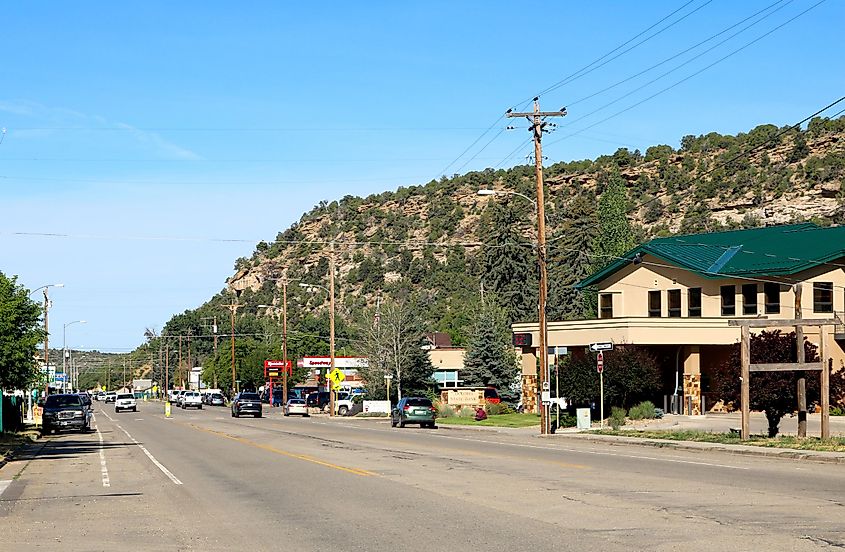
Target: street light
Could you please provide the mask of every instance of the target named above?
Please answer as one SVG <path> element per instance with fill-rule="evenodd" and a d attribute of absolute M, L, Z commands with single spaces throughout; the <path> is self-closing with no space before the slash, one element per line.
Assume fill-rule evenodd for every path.
<path fill-rule="evenodd" d="M 78 320 L 70 322 L 63 324 L 63 373 L 65 376 L 66 381 L 67 379 L 67 366 L 66 362 L 68 354 L 66 343 L 66 328 L 70 325 L 77 323 L 83 324 L 88 323 L 84 320 Z M 75 378 L 71 378 L 71 389 L 75 388 L 73 379 Z M 67 384 L 67 381 L 64 382 Z"/>
<path fill-rule="evenodd" d="M 326 384 L 330 397 L 330 417 L 334 416 L 334 393 L 329 383 L 328 374 L 335 370 L 335 313 L 334 280 L 333 262 L 330 271 L 330 284 L 329 288 L 316 284 L 298 283 L 299 286 L 305 288 L 310 292 L 318 288 L 324 290 L 329 294 L 330 302 L 330 367 L 329 371 L 326 375 Z"/>
<path fill-rule="evenodd" d="M 540 367 L 538 373 L 538 387 L 536 393 L 537 398 L 540 399 L 541 434 L 546 434 L 548 430 L 549 416 L 541 401 L 542 391 L 548 383 L 551 374 L 547 374 L 548 366 L 546 306 L 547 292 L 547 276 L 545 238 L 545 224 L 543 204 L 541 195 L 542 187 L 538 187 L 539 202 L 521 193 L 507 190 L 480 189 L 477 193 L 482 196 L 501 195 L 513 195 L 521 197 L 532 203 L 537 220 L 537 253 L 540 276 L 539 280 L 538 307 Z"/>
<path fill-rule="evenodd" d="M 50 306 L 48 291 L 49 287 L 55 287 L 59 288 L 64 287 L 64 283 L 58 283 L 54 284 L 49 284 L 41 286 L 30 292 L 30 296 L 39 290 L 43 290 L 44 302 L 44 319 L 45 327 L 44 350 L 44 358 L 47 375 L 45 386 L 45 398 L 49 393 L 49 351 L 48 347 L 49 341 L 49 334 L 48 313 Z"/>

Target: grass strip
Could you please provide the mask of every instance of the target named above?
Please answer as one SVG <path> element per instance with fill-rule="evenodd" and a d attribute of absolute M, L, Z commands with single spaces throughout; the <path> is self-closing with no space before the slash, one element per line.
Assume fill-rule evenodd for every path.
<path fill-rule="evenodd" d="M 590 433 L 602 435 L 633 437 L 638 438 L 701 442 L 725 444 L 737 444 L 799 450 L 838 452 L 845 452 L 845 437 L 834 437 L 827 439 L 823 439 L 816 437 L 809 437 L 801 439 L 793 436 L 780 436 L 772 438 L 761 435 L 752 435 L 749 440 L 741 441 L 739 434 L 698 431 L 646 430 L 612 430 L 608 429 Z"/>
<path fill-rule="evenodd" d="M 531 414 L 511 413 L 513 414 L 491 415 L 487 419 L 480 421 L 476 421 L 471 417 L 457 417 L 437 418 L 437 424 L 448 425 L 475 426 L 498 427 L 520 428 L 525 427 L 539 426 L 540 420 L 539 416 L 535 414 Z"/>

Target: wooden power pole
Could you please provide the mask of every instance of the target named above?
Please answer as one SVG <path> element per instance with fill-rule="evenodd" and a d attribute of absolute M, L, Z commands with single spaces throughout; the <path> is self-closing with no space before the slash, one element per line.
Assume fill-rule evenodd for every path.
<path fill-rule="evenodd" d="M 537 253 L 540 276 L 539 281 L 539 299 L 538 304 L 539 334 L 538 353 L 539 360 L 537 398 L 541 398 L 543 391 L 549 391 L 548 356 L 546 311 L 547 291 L 546 240 L 544 206 L 544 190 L 542 158 L 542 138 L 543 132 L 548 132 L 546 118 L 566 116 L 566 108 L 553 112 L 540 112 L 539 97 L 534 97 L 534 111 L 522 113 L 509 111 L 506 116 L 510 118 L 519 117 L 526 117 L 531 123 L 529 130 L 533 136 L 535 151 L 536 199 L 537 231 Z M 548 434 L 550 430 L 550 417 L 546 406 L 539 401 L 541 420 L 541 434 Z"/>

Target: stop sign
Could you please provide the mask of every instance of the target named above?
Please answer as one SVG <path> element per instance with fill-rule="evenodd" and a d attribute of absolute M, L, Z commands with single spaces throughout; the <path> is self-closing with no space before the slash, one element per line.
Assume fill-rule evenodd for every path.
<path fill-rule="evenodd" d="M 597 370 L 598 374 L 603 372 L 603 367 L 604 361 L 603 356 L 603 352 L 599 351 L 597 355 Z"/>

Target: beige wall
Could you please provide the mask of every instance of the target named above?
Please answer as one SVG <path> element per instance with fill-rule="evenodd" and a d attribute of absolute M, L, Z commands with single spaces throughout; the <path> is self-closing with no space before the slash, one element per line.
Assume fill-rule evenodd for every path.
<path fill-rule="evenodd" d="M 465 349 L 431 349 L 428 353 L 432 364 L 435 370 L 442 369 L 447 369 L 462 370 L 464 366 Z"/>

